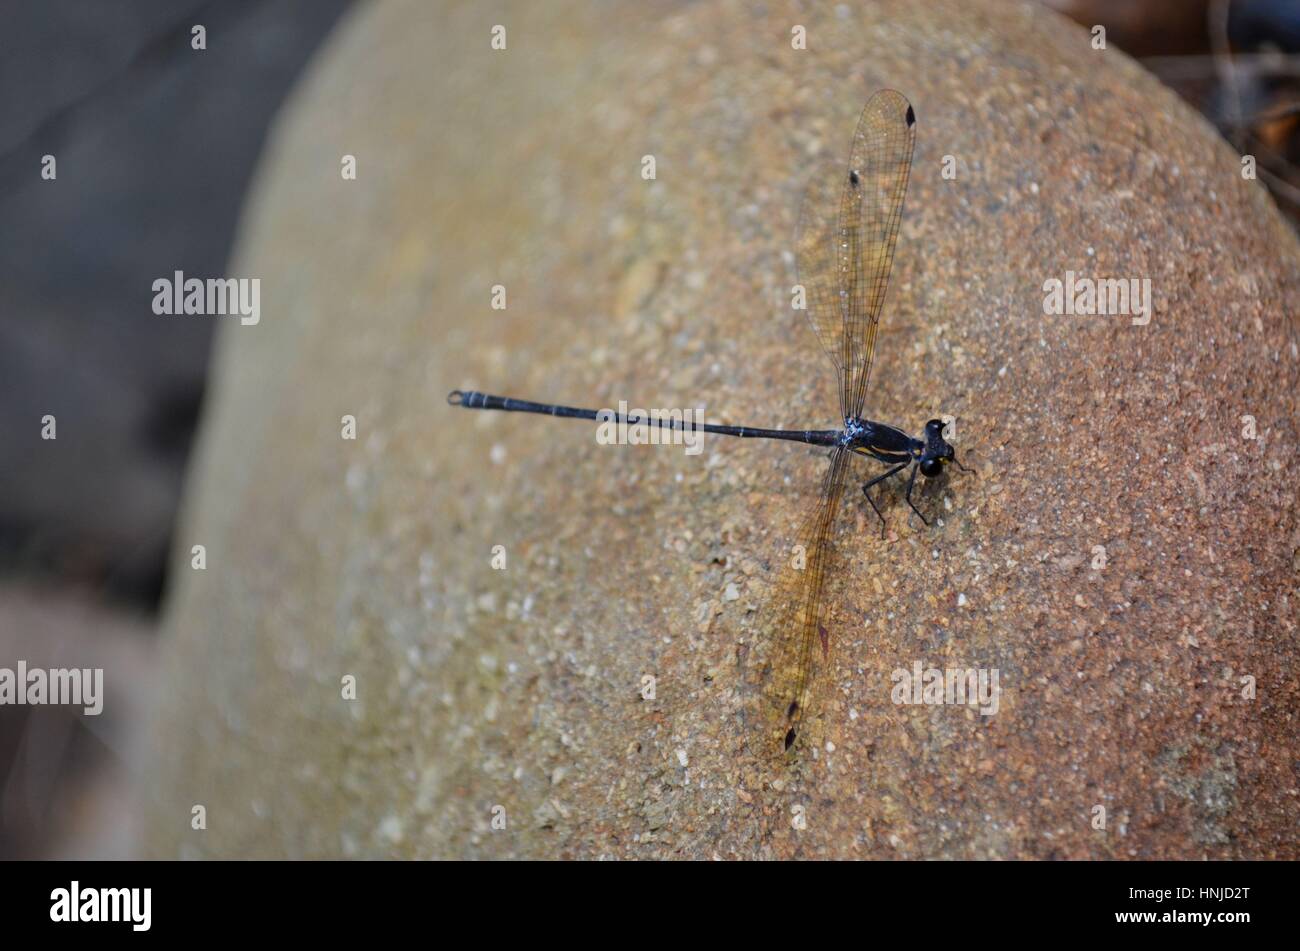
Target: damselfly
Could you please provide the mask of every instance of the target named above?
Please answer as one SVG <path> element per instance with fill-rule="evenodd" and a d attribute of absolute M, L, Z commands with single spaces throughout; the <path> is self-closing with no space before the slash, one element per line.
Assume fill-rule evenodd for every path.
<path fill-rule="evenodd" d="M 919 439 L 894 426 L 863 417 L 881 311 L 886 294 L 910 171 L 915 137 L 915 113 L 904 96 L 890 89 L 873 95 L 863 110 L 851 144 L 848 164 L 814 175 L 805 197 L 796 243 L 798 271 L 812 327 L 835 368 L 839 386 L 840 430 L 788 430 L 712 424 L 696 425 L 703 432 L 736 437 L 790 440 L 832 449 L 819 500 L 801 530 L 802 563 L 789 569 L 774 607 L 780 619 L 771 629 L 778 641 L 764 667 L 765 693 L 778 725 L 774 738 L 788 751 L 800 734 L 817 667 L 830 661 L 824 592 L 835 516 L 849 475 L 850 456 L 866 456 L 888 467 L 864 483 L 861 490 L 885 529 L 884 518 L 868 490 L 907 469 L 906 501 L 927 526 L 929 522 L 911 500 L 917 471 L 928 478 L 938 476 L 950 462 L 962 468 L 939 420 L 928 420 Z M 682 419 L 619 414 L 458 390 L 449 393 L 448 403 L 470 409 L 490 409 L 681 429 Z"/>

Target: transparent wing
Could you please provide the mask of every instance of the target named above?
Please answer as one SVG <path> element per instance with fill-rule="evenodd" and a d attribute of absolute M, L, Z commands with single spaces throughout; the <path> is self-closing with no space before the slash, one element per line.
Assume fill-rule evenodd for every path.
<path fill-rule="evenodd" d="M 850 378 L 844 371 L 847 358 L 844 333 L 846 308 L 842 304 L 840 293 L 839 259 L 835 239 L 842 182 L 848 173 L 839 155 L 825 150 L 816 162 L 804 194 L 796 237 L 796 258 L 798 281 L 805 288 L 807 317 L 814 332 L 835 369 L 841 419 L 847 414 Z"/>
<path fill-rule="evenodd" d="M 886 294 L 909 176 L 915 137 L 915 114 L 905 97 L 893 90 L 882 90 L 872 97 L 863 110 L 851 144 L 848 165 L 834 166 L 827 161 L 816 171 L 806 193 L 795 244 L 800 283 L 804 284 L 812 327 L 839 373 L 841 411 L 844 416 L 861 417 L 873 359 L 878 323 Z"/>
<path fill-rule="evenodd" d="M 838 448 L 825 475 L 818 504 L 799 530 L 798 547 L 785 552 L 786 558 L 770 600 L 772 624 L 763 631 L 757 660 L 761 682 L 762 725 L 771 751 L 788 750 L 802 733 L 805 715 L 812 705 L 818 672 L 829 664 L 831 643 L 827 625 L 827 614 L 824 592 L 833 550 L 834 519 L 845 487 L 851 452 Z"/>

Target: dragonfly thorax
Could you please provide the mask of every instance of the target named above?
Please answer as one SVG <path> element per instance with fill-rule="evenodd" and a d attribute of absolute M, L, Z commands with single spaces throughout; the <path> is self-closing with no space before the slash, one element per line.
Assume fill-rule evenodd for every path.
<path fill-rule="evenodd" d="M 869 431 L 868 425 L 861 419 L 854 417 L 845 417 L 844 426 L 840 439 L 841 445 L 848 447 L 860 444 Z"/>
<path fill-rule="evenodd" d="M 919 457 L 925 444 L 898 428 L 884 423 L 857 417 L 846 417 L 839 441 L 841 446 L 858 452 L 875 456 L 883 461 L 903 461 L 911 457 Z"/>

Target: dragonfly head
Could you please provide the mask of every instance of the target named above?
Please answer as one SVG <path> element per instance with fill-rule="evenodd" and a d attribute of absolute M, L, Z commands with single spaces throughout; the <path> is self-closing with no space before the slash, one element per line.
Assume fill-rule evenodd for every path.
<path fill-rule="evenodd" d="M 919 460 L 919 468 L 922 475 L 931 478 L 940 475 L 947 463 L 956 462 L 954 448 L 943 438 L 944 424 L 941 420 L 932 419 L 926 423 L 924 445 Z"/>

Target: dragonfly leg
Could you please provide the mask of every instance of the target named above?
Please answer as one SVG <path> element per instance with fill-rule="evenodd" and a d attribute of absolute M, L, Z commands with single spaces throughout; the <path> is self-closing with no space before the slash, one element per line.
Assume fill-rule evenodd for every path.
<path fill-rule="evenodd" d="M 913 465 L 909 478 L 906 490 L 906 499 L 909 505 L 912 509 L 921 519 L 925 525 L 929 526 L 930 523 L 912 501 L 911 495 L 915 481 L 918 465 Z"/>
<path fill-rule="evenodd" d="M 871 505 L 881 522 L 882 540 L 885 536 L 886 524 L 882 514 L 874 501 L 870 495 L 868 490 L 876 484 L 892 476 L 908 465 L 906 461 L 894 466 L 882 474 L 868 481 L 862 486 L 862 490 L 867 500 Z"/>

